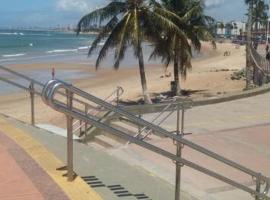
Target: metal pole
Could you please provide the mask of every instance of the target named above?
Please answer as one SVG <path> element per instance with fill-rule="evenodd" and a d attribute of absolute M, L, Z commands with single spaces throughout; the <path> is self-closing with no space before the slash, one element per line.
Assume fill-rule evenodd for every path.
<path fill-rule="evenodd" d="M 35 83 L 31 82 L 29 87 L 30 91 L 31 106 L 31 123 L 34 127 L 35 123 L 35 117 L 34 102 L 35 95 L 34 88 L 34 84 Z"/>
<path fill-rule="evenodd" d="M 79 129 L 80 132 L 80 136 L 82 133 L 82 122 L 83 124 L 82 120 L 80 120 L 80 126 L 79 124 L 80 127 L 80 131 Z"/>
<path fill-rule="evenodd" d="M 85 120 L 84 124 L 85 128 L 84 126 L 85 132 L 84 133 L 86 137 L 87 131 L 87 127 L 88 129 L 87 124 Z M 85 105 L 85 114 L 87 117 L 88 113 L 88 107 L 89 106 Z"/>
<path fill-rule="evenodd" d="M 180 200 L 181 198 L 181 173 L 182 163 L 176 162 L 176 170 L 175 187 L 175 200 Z M 182 110 L 181 125 L 181 131 L 180 128 L 180 107 L 181 106 L 177 105 L 177 123 L 176 132 L 177 136 L 183 137 L 183 133 L 184 125 L 183 127 L 184 117 L 184 110 Z M 182 156 L 182 144 L 178 142 L 177 143 L 177 149 L 176 153 L 177 157 L 181 158 Z"/>
<path fill-rule="evenodd" d="M 73 166 L 73 129 L 72 123 L 73 125 L 73 117 L 69 115 L 65 116 L 67 117 L 67 173 L 68 181 L 73 181 L 74 177 Z M 73 104 L 73 94 L 71 91 L 67 90 L 66 89 L 67 97 L 67 105 L 68 109 L 72 110 Z"/>
<path fill-rule="evenodd" d="M 140 139 L 142 131 L 142 128 L 139 124 L 138 126 L 138 134 L 137 138 L 139 138 Z M 142 116 L 140 113 L 138 116 L 141 120 Z"/>
<path fill-rule="evenodd" d="M 261 189 L 261 175 L 260 173 L 256 180 L 256 192 L 259 193 L 260 193 Z M 255 200 L 260 200 L 261 198 L 257 195 L 255 195 Z"/>
<path fill-rule="evenodd" d="M 120 97 L 119 92 L 119 87 L 117 87 L 117 102 L 116 100 L 117 107 L 119 104 L 119 95 Z"/>

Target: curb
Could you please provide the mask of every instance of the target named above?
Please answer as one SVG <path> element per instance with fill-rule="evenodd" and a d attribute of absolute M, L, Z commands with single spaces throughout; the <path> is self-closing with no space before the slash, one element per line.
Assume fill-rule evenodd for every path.
<path fill-rule="evenodd" d="M 241 99 L 255 96 L 263 94 L 270 92 L 270 84 L 264 84 L 266 85 L 260 87 L 249 90 L 244 90 L 246 91 L 232 93 L 224 95 L 220 97 L 214 97 L 207 99 L 199 99 L 192 101 L 192 105 L 193 107 L 209 105 L 237 100 Z M 171 103 L 165 102 L 167 103 L 161 103 L 149 105 L 145 104 L 146 105 L 123 106 L 120 107 L 126 110 L 133 113 L 134 114 L 142 114 L 153 113 L 162 111 L 165 107 L 169 105 Z M 172 105 L 167 111 L 172 111 L 177 103 L 177 102 L 172 104 Z M 189 99 L 184 99 L 185 101 Z M 180 102 L 182 101 L 178 101 L 178 103 Z"/>

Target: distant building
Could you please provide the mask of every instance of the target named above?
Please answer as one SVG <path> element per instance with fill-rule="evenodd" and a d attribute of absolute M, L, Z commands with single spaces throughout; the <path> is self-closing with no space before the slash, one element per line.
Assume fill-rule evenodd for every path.
<path fill-rule="evenodd" d="M 246 31 L 246 23 L 244 22 L 235 21 L 231 21 L 226 23 L 224 22 L 217 22 L 216 27 L 217 27 L 216 32 L 217 36 L 221 37 L 232 38 L 230 37 L 235 37 L 243 35 Z"/>

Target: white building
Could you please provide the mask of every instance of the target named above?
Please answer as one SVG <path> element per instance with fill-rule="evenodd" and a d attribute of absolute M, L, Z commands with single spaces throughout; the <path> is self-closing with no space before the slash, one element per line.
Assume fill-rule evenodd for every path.
<path fill-rule="evenodd" d="M 217 32 L 216 30 L 217 35 L 222 36 L 228 37 L 235 36 L 240 36 L 242 34 L 246 31 L 246 23 L 244 22 L 235 21 L 232 21 L 228 22 L 217 22 Z"/>

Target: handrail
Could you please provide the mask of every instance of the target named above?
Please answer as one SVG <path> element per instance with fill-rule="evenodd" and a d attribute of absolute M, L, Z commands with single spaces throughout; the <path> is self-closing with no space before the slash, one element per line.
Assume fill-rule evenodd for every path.
<path fill-rule="evenodd" d="M 269 178 L 258 173 L 248 168 L 215 153 L 205 148 L 183 138 L 170 133 L 167 130 L 163 129 L 135 116 L 124 110 L 118 107 L 116 107 L 100 99 L 77 88 L 60 81 L 56 81 L 50 86 L 52 87 L 45 86 L 42 93 L 42 98 L 45 103 L 54 109 L 67 115 L 84 121 L 115 135 L 126 139 L 147 149 L 157 153 L 201 172 L 224 182 L 249 193 L 255 196 L 256 199 L 263 199 L 270 200 L 270 198 L 267 194 L 269 190 L 270 180 Z M 112 127 L 110 125 L 103 123 L 99 121 L 93 116 L 87 115 L 82 111 L 78 109 L 69 108 L 67 104 L 64 104 L 55 99 L 55 94 L 61 89 L 65 89 L 70 94 L 75 94 L 107 109 L 108 110 L 124 116 L 139 125 L 143 126 L 147 126 L 153 130 L 153 131 L 168 137 L 182 144 L 187 146 L 196 151 L 208 156 L 229 166 L 245 173 L 256 179 L 257 186 L 255 190 L 208 169 L 201 166 L 192 162 L 177 156 L 167 151 L 145 141 L 140 140 L 133 136 L 127 134 L 122 131 Z M 266 184 L 265 189 L 261 192 L 260 188 L 261 184 Z"/>
<path fill-rule="evenodd" d="M 18 77 L 22 78 L 29 81 L 30 82 L 32 82 L 38 85 L 43 87 L 44 85 L 44 84 L 40 82 L 25 75 L 12 70 L 6 67 L 0 65 L 0 69 L 1 69 L 17 76 Z"/>
<path fill-rule="evenodd" d="M 116 101 L 116 102 L 118 106 L 119 101 L 119 97 L 124 93 L 124 89 L 122 87 L 118 86 L 113 92 L 104 99 L 102 100 L 112 103 Z M 75 120 L 73 123 L 73 133 L 76 133 L 79 129 L 80 131 L 80 136 L 81 134 L 81 130 L 84 126 L 85 128 L 86 129 L 87 129 L 87 125 L 86 123 L 81 121 L 82 120 Z M 93 111 L 95 110 L 96 112 L 95 111 L 94 115 L 97 115 L 101 113 L 102 112 L 101 108 L 103 107 L 96 108 L 97 107 L 87 110 L 87 108 L 84 109 L 86 109 L 86 113 L 89 114 Z M 113 97 L 112 98 L 112 99 L 109 98 Z"/>
<path fill-rule="evenodd" d="M 8 72 L 11 74 L 16 76 L 16 78 L 21 78 L 29 82 L 27 88 L 25 85 L 18 83 L 15 82 L 3 77 L 2 78 L 0 73 L 0 81 L 2 81 L 19 88 L 25 90 L 29 92 L 33 92 L 37 95 L 41 96 L 41 92 L 42 90 L 45 86 L 46 85 L 42 83 L 25 75 L 10 69 L 1 65 L 0 64 L 0 69 L 4 71 Z M 74 98 L 73 100 L 77 102 L 78 103 L 82 104 L 89 107 L 90 108 L 94 107 L 93 106 L 87 103 L 80 100 L 81 99 Z M 39 91 L 38 92 L 36 88 L 32 88 L 31 90 L 30 86 L 31 84 L 40 86 L 41 90 Z M 57 93 L 65 97 L 65 93 L 58 91 Z"/>
<path fill-rule="evenodd" d="M 151 120 L 150 123 L 155 124 L 157 126 L 159 126 L 174 113 L 178 105 L 179 104 L 175 104 L 177 100 L 177 98 L 174 98 L 173 101 L 166 106 Z M 146 126 L 143 127 L 143 128 L 139 130 L 139 132 L 134 136 L 136 137 L 142 140 L 143 140 L 149 136 L 152 132 L 153 131 Z M 157 120 L 161 118 L 161 117 L 164 113 L 169 111 L 169 109 L 171 110 L 168 114 L 163 117 L 158 123 L 155 123 Z M 144 135 L 142 138 L 139 136 L 143 135 L 144 133 Z M 183 103 L 182 107 L 186 106 Z M 131 143 L 128 140 L 127 144 Z"/>

